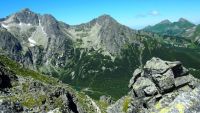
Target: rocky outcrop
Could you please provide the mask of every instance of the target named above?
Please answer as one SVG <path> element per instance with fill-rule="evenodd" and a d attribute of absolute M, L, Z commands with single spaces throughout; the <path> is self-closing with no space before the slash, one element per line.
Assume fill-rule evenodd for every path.
<path fill-rule="evenodd" d="M 200 83 L 197 79 L 192 76 L 186 68 L 182 66 L 182 63 L 177 61 L 173 62 L 165 61 L 154 57 L 146 63 L 143 69 L 136 69 L 132 77 L 128 86 L 131 90 L 128 95 L 122 98 L 114 104 L 108 107 L 107 111 L 110 113 L 120 112 L 137 113 L 147 113 L 152 112 L 159 113 L 157 112 L 166 113 L 180 113 L 199 112 L 199 107 L 200 101 L 198 100 L 200 93 L 200 86 L 199 88 Z"/>
<path fill-rule="evenodd" d="M 105 103 L 109 104 L 109 105 L 114 103 L 114 101 L 111 96 L 107 96 L 103 95 L 101 96 L 99 101 L 105 102 Z"/>
<path fill-rule="evenodd" d="M 0 29 L 0 52 L 6 52 L 8 54 L 13 54 L 13 56 L 15 55 L 22 50 L 22 47 L 19 41 L 10 33 L 5 29 Z"/>
<path fill-rule="evenodd" d="M 0 62 L 0 110 L 1 112 L 10 113 L 14 113 L 18 112 L 22 113 L 36 112 L 47 113 L 48 111 L 54 113 L 54 112 L 71 113 L 88 113 L 97 112 L 95 111 L 101 112 L 97 105 L 96 104 L 91 98 L 84 94 L 80 94 L 74 90 L 69 86 L 58 81 L 59 80 L 55 81 L 57 79 L 50 78 L 47 82 L 40 80 L 43 79 L 43 75 L 36 76 L 38 77 L 24 75 L 24 73 L 28 73 L 31 74 L 30 72 L 34 73 L 33 71 L 27 70 L 28 69 L 22 71 L 24 72 L 20 72 L 19 71 L 20 75 L 16 75 L 16 70 L 11 72 L 10 67 L 8 67 Z M 11 63 L 9 64 L 16 65 L 10 61 L 6 61 Z M 42 79 L 37 79 L 40 78 Z"/>
<path fill-rule="evenodd" d="M 0 63 L 0 90 L 3 91 L 7 91 L 5 89 L 7 88 L 11 88 L 16 81 L 18 81 L 16 76 L 13 72 L 9 71 L 5 68 L 3 64 Z"/>

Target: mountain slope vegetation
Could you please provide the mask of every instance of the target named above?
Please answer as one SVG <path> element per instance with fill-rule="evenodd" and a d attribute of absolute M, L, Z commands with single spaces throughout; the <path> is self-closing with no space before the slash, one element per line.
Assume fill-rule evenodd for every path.
<path fill-rule="evenodd" d="M 103 15 L 90 21 L 90 22 L 77 25 L 69 25 L 63 22 L 57 21 L 52 15 L 46 14 L 42 15 L 33 12 L 28 9 L 24 9 L 20 11 L 0 20 L 0 33 L 3 35 L 0 35 L 0 53 L 9 57 L 18 62 L 22 63 L 22 67 L 28 68 L 50 76 L 56 77 L 64 82 L 69 84 L 74 88 L 89 95 L 93 98 L 97 100 L 103 95 L 111 96 L 115 100 L 116 100 L 125 94 L 128 90 L 127 84 L 132 75 L 133 71 L 138 67 L 140 67 L 153 56 L 161 58 L 165 60 L 181 60 L 186 67 L 191 67 L 191 71 L 194 73 L 198 73 L 199 68 L 199 47 L 197 43 L 187 38 L 182 38 L 179 35 L 187 29 L 191 29 L 196 26 L 184 19 L 180 19 L 179 22 L 172 23 L 168 21 L 163 21 L 161 26 L 155 27 L 155 29 L 163 30 L 164 33 L 166 29 L 177 29 L 177 32 L 171 36 L 171 34 L 165 35 L 149 32 L 142 30 L 134 30 L 121 24 L 108 15 Z M 170 28 L 165 28 L 168 24 Z M 198 32 L 194 33 L 198 36 Z"/>

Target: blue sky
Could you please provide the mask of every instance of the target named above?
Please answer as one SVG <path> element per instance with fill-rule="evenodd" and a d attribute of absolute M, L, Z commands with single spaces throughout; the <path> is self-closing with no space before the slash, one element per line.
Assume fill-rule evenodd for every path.
<path fill-rule="evenodd" d="M 0 8 L 0 19 L 8 15 L 21 10 L 21 9 L 28 8 L 37 13 L 43 14 L 47 13 L 52 15 L 59 20 L 71 25 L 79 24 L 81 23 L 90 21 L 90 20 L 103 14 L 109 14 L 119 22 L 132 28 L 138 29 L 148 25 L 152 25 L 157 23 L 164 19 L 168 19 L 171 21 L 177 21 L 181 17 L 188 19 L 194 23 L 199 24 L 200 22 L 200 13 L 199 15 L 200 7 L 200 0 L 5 0 L 1 1 Z"/>

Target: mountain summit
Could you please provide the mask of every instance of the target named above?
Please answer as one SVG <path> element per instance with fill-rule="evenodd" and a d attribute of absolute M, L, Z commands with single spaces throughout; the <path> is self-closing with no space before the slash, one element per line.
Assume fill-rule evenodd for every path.
<path fill-rule="evenodd" d="M 180 22 L 190 22 L 188 20 L 184 18 L 181 18 L 177 21 Z"/>
<path fill-rule="evenodd" d="M 162 21 L 158 24 L 171 24 L 172 22 L 167 19 Z"/>
<path fill-rule="evenodd" d="M 109 15 L 105 14 L 103 15 L 102 15 L 95 19 L 97 20 L 97 21 L 100 25 L 103 24 L 116 23 L 117 21 Z"/>
<path fill-rule="evenodd" d="M 38 17 L 39 19 L 39 15 L 31 11 L 31 10 L 27 8 L 25 9 L 24 9 L 16 13 L 9 16 L 8 17 L 5 22 L 6 24 L 13 23 L 19 23 L 17 24 L 22 23 L 37 25 L 39 24 Z"/>

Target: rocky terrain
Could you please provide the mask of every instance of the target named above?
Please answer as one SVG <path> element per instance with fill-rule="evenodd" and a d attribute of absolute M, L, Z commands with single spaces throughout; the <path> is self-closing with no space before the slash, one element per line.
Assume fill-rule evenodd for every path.
<path fill-rule="evenodd" d="M 29 71 L 37 71 L 39 74 L 34 74 L 33 78 L 43 82 L 49 81 L 49 79 L 42 79 L 40 73 L 52 77 L 54 77 L 69 85 L 80 92 L 90 96 L 83 96 L 84 98 L 88 98 L 89 100 L 94 99 L 94 102 L 90 101 L 93 106 L 99 106 L 99 109 L 105 111 L 106 107 L 124 95 L 129 90 L 127 85 L 133 71 L 140 66 L 143 66 L 145 62 L 155 56 L 165 60 L 173 61 L 176 60 L 180 60 L 195 77 L 199 78 L 200 67 L 199 63 L 200 63 L 199 45 L 187 38 L 179 37 L 178 35 L 166 36 L 158 33 L 147 32 L 143 30 L 135 30 L 121 24 L 109 15 L 104 14 L 86 23 L 78 25 L 69 25 L 58 20 L 49 14 L 38 14 L 27 8 L 14 13 L 4 18 L 0 19 L 0 54 L 10 58 L 20 63 L 20 71 L 16 66 L 10 70 L 15 70 L 16 74 L 23 75 L 32 75 L 32 72 L 28 73 L 22 69 L 32 69 Z M 162 24 L 172 24 L 172 28 L 178 26 L 178 33 L 187 32 L 186 28 L 189 29 L 195 25 L 184 19 L 180 19 L 179 22 L 174 23 L 167 21 L 162 22 Z M 25 82 L 29 82 L 29 79 L 17 77 Z M 198 32 L 193 33 L 198 37 Z M 53 88 L 51 89 L 56 89 L 57 87 L 50 86 Z M 101 98 L 104 101 L 99 101 L 100 96 Z M 49 90 L 49 92 L 54 92 L 54 90 Z M 50 109 L 55 108 L 56 107 L 50 107 Z"/>
<path fill-rule="evenodd" d="M 60 113 L 58 112 L 67 113 L 92 113 L 96 112 L 97 113 L 99 112 L 99 108 L 93 100 L 88 96 L 83 93 L 79 92 L 76 91 L 69 86 L 69 85 L 61 83 L 59 80 L 49 77 L 47 77 L 36 72 L 27 69 L 21 68 L 23 67 L 19 64 L 9 59 L 4 56 L 1 56 L 0 65 L 0 111 L 4 113 L 28 113 L 32 112 L 49 113 Z"/>
<path fill-rule="evenodd" d="M 147 61 L 145 65 L 139 68 L 134 71 L 133 76 L 130 80 L 128 87 L 130 88 L 130 92 L 115 102 L 110 96 L 101 96 L 99 101 L 94 100 L 88 96 L 83 92 L 77 91 L 73 89 L 68 85 L 63 83 L 57 79 L 43 75 L 37 72 L 24 68 L 23 65 L 16 62 L 4 56 L 0 56 L 0 112 L 11 113 L 20 112 L 27 113 L 31 112 L 54 113 L 103 113 L 147 113 L 187 113 L 200 112 L 200 103 L 199 99 L 200 91 L 200 81 L 192 76 L 189 72 L 189 70 L 184 67 L 180 61 L 164 61 L 158 58 L 153 57 L 151 60 Z"/>
<path fill-rule="evenodd" d="M 36 71 L 59 78 L 63 81 L 77 87 L 78 85 L 81 89 L 94 87 L 93 81 L 97 82 L 101 82 L 99 78 L 95 78 L 97 77 L 106 76 L 112 78 L 114 71 L 119 67 L 124 67 L 122 66 L 118 66 L 114 61 L 118 56 L 118 58 L 122 57 L 121 53 L 122 49 L 128 45 L 133 45 L 137 47 L 139 46 L 143 46 L 141 40 L 144 40 L 152 38 L 158 38 L 156 34 L 147 33 L 134 30 L 119 23 L 109 15 L 103 15 L 88 22 L 78 25 L 69 25 L 59 21 L 55 19 L 52 15 L 48 14 L 41 15 L 33 12 L 29 9 L 24 9 L 20 11 L 12 14 L 0 20 L 0 51 L 1 55 L 5 55 L 23 64 L 23 66 Z M 117 83 L 117 79 L 116 78 L 114 86 L 121 87 Z M 86 78 L 87 79 L 86 83 L 81 81 Z M 140 50 L 136 50 L 136 54 Z M 137 57 L 136 61 L 140 61 Z M 120 61 L 116 60 L 116 62 L 122 62 Z M 96 87 L 99 89 L 101 86 Z M 128 77 L 125 78 L 128 80 Z"/>
<path fill-rule="evenodd" d="M 136 69 L 133 74 L 133 76 L 130 81 L 129 84 L 130 91 L 127 96 L 125 96 L 120 99 L 114 104 L 108 107 L 107 112 L 110 113 L 151 113 L 195 113 L 200 112 L 199 105 L 200 101 L 199 100 L 200 89 L 199 84 L 200 86 L 199 80 L 193 77 L 185 67 L 183 67 L 182 63 L 177 61 L 173 62 L 165 61 L 155 57 L 145 63 L 144 67 Z"/>

